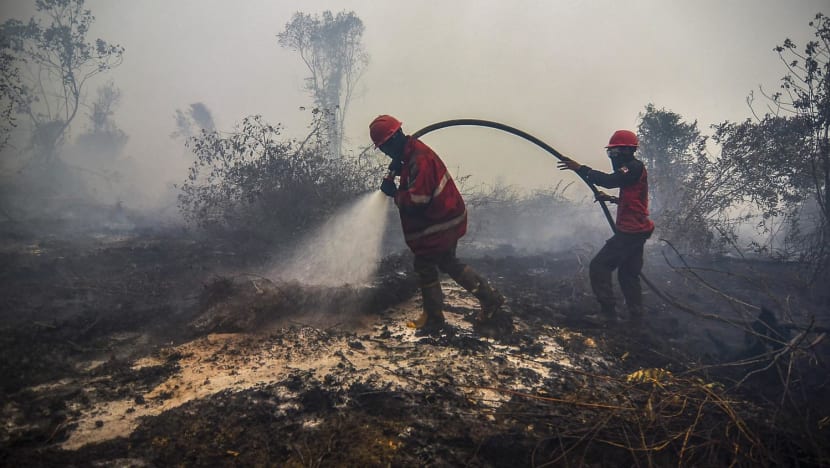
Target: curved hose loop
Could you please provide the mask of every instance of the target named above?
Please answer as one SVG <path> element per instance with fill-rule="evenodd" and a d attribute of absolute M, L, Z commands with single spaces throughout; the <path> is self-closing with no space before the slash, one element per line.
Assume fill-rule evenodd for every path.
<path fill-rule="evenodd" d="M 433 131 L 452 126 L 477 126 L 493 128 L 507 132 L 525 139 L 537 145 L 558 159 L 564 161 L 570 159 L 559 152 L 552 147 L 536 137 L 518 129 L 496 122 L 477 119 L 454 119 L 435 123 L 421 129 L 412 134 L 413 137 L 418 138 Z M 601 208 L 612 230 L 616 232 L 615 224 L 608 208 L 604 201 L 600 201 Z M 586 183 L 593 193 L 597 196 L 598 190 L 594 184 L 589 181 L 583 176 L 578 174 L 582 180 Z"/>
<path fill-rule="evenodd" d="M 440 129 L 453 126 L 479 126 L 493 128 L 507 132 L 525 139 L 535 144 L 562 161 L 571 159 L 560 153 L 552 147 L 539 139 L 525 132 L 501 123 L 491 121 L 476 119 L 454 119 L 435 123 L 423 128 L 412 134 L 412 136 L 417 138 L 430 132 Z M 613 232 L 616 233 L 616 226 L 605 202 L 600 201 L 601 208 Z M 668 300 L 666 296 L 641 272 L 639 275 L 650 288 L 663 298 Z M 588 186 L 595 195 L 599 192 L 596 186 L 580 174 L 580 177 Z M 669 301 L 671 304 L 676 302 Z"/>

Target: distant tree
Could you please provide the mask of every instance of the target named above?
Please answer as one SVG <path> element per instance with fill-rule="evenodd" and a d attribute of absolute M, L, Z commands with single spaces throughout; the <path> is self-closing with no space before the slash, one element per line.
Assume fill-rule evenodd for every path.
<path fill-rule="evenodd" d="M 638 131 L 640 140 L 639 157 L 647 165 L 649 176 L 649 186 L 651 194 L 651 213 L 658 218 L 664 210 L 678 211 L 684 187 L 691 177 L 701 139 L 701 135 L 696 122 L 685 123 L 680 115 L 665 109 L 657 109 L 651 102 L 640 116 Z"/>
<path fill-rule="evenodd" d="M 206 105 L 200 102 L 191 104 L 190 109 L 190 115 L 194 122 L 199 128 L 207 131 L 211 131 L 215 130 L 215 123 L 211 112 Z"/>
<path fill-rule="evenodd" d="M 740 202 L 740 181 L 734 177 L 735 171 L 719 157 L 709 157 L 706 151 L 707 137 L 701 135 L 696 122 L 686 123 L 681 115 L 665 109 L 658 109 L 652 104 L 648 104 L 638 127 L 640 142 L 639 156 L 647 166 L 651 193 L 650 208 L 661 237 L 688 251 L 703 254 L 719 250 L 723 245 L 736 242 L 735 221 L 728 211 Z"/>
<path fill-rule="evenodd" d="M 788 214 L 802 204 L 808 196 L 811 183 L 810 167 L 809 124 L 805 119 L 782 117 L 768 115 L 757 122 L 747 120 L 741 123 L 725 122 L 715 126 L 714 141 L 722 147 L 720 156 L 724 161 L 728 161 L 735 172 L 734 176 L 743 181 L 741 193 L 762 210 L 763 217 L 767 219 Z"/>
<path fill-rule="evenodd" d="M 22 89 L 19 67 L 15 63 L 14 56 L 9 53 L 4 46 L 0 45 L 0 76 L 0 151 L 5 148 L 10 138 L 11 131 L 17 126 L 16 122 L 15 103 L 11 97 L 21 95 Z M 3 40 L 3 36 L 0 36 L 0 40 Z"/>
<path fill-rule="evenodd" d="M 97 96 L 91 107 L 91 111 L 89 115 L 92 133 L 103 133 L 116 127 L 112 118 L 116 107 L 120 102 L 122 94 L 120 90 L 111 82 L 108 83 L 99 87 L 96 92 Z"/>
<path fill-rule="evenodd" d="M 200 102 L 190 104 L 186 112 L 178 108 L 175 113 L 176 130 L 170 136 L 174 138 L 183 138 L 186 140 L 197 135 L 202 131 L 211 132 L 215 130 L 215 123 L 211 112 L 206 105 Z"/>
<path fill-rule="evenodd" d="M 312 75 L 306 79 L 306 87 L 313 97 L 316 106 L 326 117 L 325 136 L 329 142 L 329 154 L 335 158 L 341 155 L 345 116 L 356 85 L 368 63 L 368 55 L 362 46 L 363 22 L 352 12 L 339 12 L 336 16 L 330 11 L 326 11 L 320 16 L 313 16 L 298 11 L 286 25 L 284 31 L 278 34 L 278 42 L 282 46 L 298 52 Z"/>
<path fill-rule="evenodd" d="M 87 131 L 78 136 L 78 144 L 87 151 L 92 151 L 103 157 L 112 159 L 120 153 L 127 141 L 127 135 L 118 127 L 113 118 L 114 113 L 121 100 L 121 91 L 110 81 L 97 89 L 96 99 L 90 107 L 89 120 L 89 127 Z"/>
<path fill-rule="evenodd" d="M 124 48 L 98 39 L 93 43 L 87 41 L 87 35 L 94 18 L 89 10 L 83 8 L 84 0 L 35 0 L 37 15 L 27 22 L 11 19 L 0 25 L 0 55 L 5 63 L 0 74 L 0 99 L 12 110 L 4 115 L 4 131 L 12 126 L 14 114 L 24 115 L 32 126 L 32 147 L 35 155 L 45 163 L 53 163 L 57 158 L 57 149 L 81 107 L 84 88 L 89 79 L 122 63 Z"/>

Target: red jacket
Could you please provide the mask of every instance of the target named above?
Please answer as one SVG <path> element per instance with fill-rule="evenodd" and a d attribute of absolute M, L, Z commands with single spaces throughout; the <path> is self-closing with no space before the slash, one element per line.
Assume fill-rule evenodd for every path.
<path fill-rule="evenodd" d="M 467 216 L 464 201 L 445 165 L 433 150 L 419 140 L 410 137 L 404 148 L 399 188 L 395 196 L 395 202 L 398 207 L 406 243 L 416 255 L 426 255 L 445 251 L 455 245 L 466 232 L 467 226 Z"/>
<path fill-rule="evenodd" d="M 651 233 L 654 229 L 654 223 L 649 219 L 648 200 L 648 188 L 647 171 L 644 165 L 640 160 L 632 158 L 626 161 L 618 160 L 612 160 L 615 172 L 608 174 L 594 170 L 587 166 L 582 166 L 578 172 L 591 182 L 597 185 L 607 188 L 620 188 L 616 222 L 616 230 L 625 233 Z"/>

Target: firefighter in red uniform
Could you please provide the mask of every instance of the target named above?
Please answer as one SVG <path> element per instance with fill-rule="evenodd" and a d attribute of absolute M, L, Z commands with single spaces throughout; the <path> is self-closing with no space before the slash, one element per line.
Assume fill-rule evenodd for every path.
<path fill-rule="evenodd" d="M 561 170 L 573 170 L 594 184 L 606 188 L 620 188 L 619 198 L 598 191 L 596 200 L 618 204 L 614 234 L 592 260 L 590 264 L 590 278 L 593 291 L 601 307 L 601 312 L 609 319 L 616 320 L 615 300 L 611 282 L 613 270 L 618 269 L 618 279 L 626 304 L 631 322 L 639 322 L 643 316 L 642 295 L 639 275 L 643 265 L 643 246 L 654 230 L 654 223 L 649 219 L 647 171 L 643 163 L 633 156 L 639 144 L 636 134 L 628 130 L 618 130 L 612 136 L 606 148 L 614 170 L 611 174 L 601 172 L 571 160 L 560 161 L 558 165 Z"/>
<path fill-rule="evenodd" d="M 390 172 L 382 183 L 381 190 L 387 195 L 393 198 L 399 210 L 405 241 L 414 254 L 414 268 L 418 278 L 423 300 L 423 313 L 415 320 L 407 323 L 408 327 L 418 329 L 422 332 L 431 333 L 444 329 L 443 294 L 439 279 L 439 269 L 447 274 L 479 300 L 481 309 L 476 318 L 475 324 L 481 331 L 492 332 L 489 326 L 505 302 L 505 298 L 474 270 L 460 261 L 456 256 L 457 241 L 467 232 L 467 213 L 463 199 L 445 165 L 433 150 L 417 139 L 404 134 L 401 122 L 389 115 L 381 115 L 372 121 L 369 127 L 371 137 L 376 147 L 392 159 L 389 168 Z M 400 185 L 395 185 L 394 176 L 400 176 Z"/>

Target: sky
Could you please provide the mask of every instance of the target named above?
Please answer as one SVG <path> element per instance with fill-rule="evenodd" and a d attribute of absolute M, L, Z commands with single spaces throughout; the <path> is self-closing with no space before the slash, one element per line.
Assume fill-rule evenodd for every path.
<path fill-rule="evenodd" d="M 131 137 L 124 153 L 144 165 L 160 180 L 182 180 L 189 158 L 180 142 L 169 137 L 175 129 L 174 111 L 200 101 L 212 111 L 219 130 L 229 131 L 247 115 L 261 114 L 268 122 L 285 124 L 286 136 L 304 137 L 310 114 L 298 108 L 312 104 L 302 85 L 307 72 L 296 53 L 279 47 L 276 37 L 295 12 L 352 11 L 365 22 L 364 45 L 371 61 L 359 85 L 346 120 L 346 147 L 358 151 L 369 143 L 367 124 L 378 114 L 391 114 L 402 120 L 407 134 L 438 121 L 460 118 L 490 119 L 529 132 L 574 159 L 598 168 L 608 168 L 603 147 L 615 129 L 636 129 L 639 115 L 649 103 L 678 113 L 688 121 L 697 121 L 705 134 L 712 123 L 751 117 L 745 98 L 760 86 L 773 91 L 786 71 L 772 48 L 789 36 L 801 47 L 812 35 L 808 23 L 817 12 L 830 13 L 828 1 L 720 0 L 677 1 L 655 0 L 514 0 L 438 0 L 377 2 L 373 0 L 89 0 L 85 3 L 97 18 L 89 38 L 99 37 L 126 47 L 123 65 L 90 84 L 90 97 L 96 86 L 110 79 L 122 90 L 123 98 L 114 120 Z M 470 175 L 474 184 L 504 183 L 529 188 L 545 188 L 576 181 L 575 175 L 557 171 L 554 158 L 519 138 L 490 129 L 454 127 L 424 136 L 456 175 Z M 34 2 L 17 0 L 0 6 L 0 19 L 31 17 Z"/>

